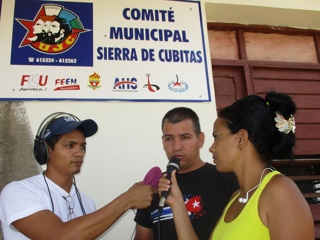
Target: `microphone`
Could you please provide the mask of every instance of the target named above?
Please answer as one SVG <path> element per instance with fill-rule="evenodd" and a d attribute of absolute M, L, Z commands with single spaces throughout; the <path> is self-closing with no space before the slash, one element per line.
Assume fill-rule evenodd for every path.
<path fill-rule="evenodd" d="M 156 188 L 158 188 L 159 179 L 161 178 L 162 174 L 162 172 L 160 168 L 156 166 L 152 168 L 151 168 L 145 176 L 142 183 L 145 185 L 150 185 Z"/>
<path fill-rule="evenodd" d="M 174 170 L 176 170 L 178 172 L 180 165 L 180 160 L 178 158 L 174 157 L 169 161 L 168 165 L 167 163 L 167 168 L 166 172 L 167 174 L 166 178 L 171 181 L 171 175 Z M 164 191 L 163 193 L 162 191 L 161 197 L 159 203 L 159 212 L 161 212 L 163 207 L 164 207 L 166 199 L 167 199 L 169 192 L 170 191 Z"/>

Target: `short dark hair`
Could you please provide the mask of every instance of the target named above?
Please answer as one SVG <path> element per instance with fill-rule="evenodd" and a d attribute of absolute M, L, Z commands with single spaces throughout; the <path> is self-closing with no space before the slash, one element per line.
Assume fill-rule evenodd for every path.
<path fill-rule="evenodd" d="M 257 95 L 251 95 L 238 100 L 231 105 L 218 112 L 218 117 L 223 118 L 226 126 L 231 132 L 233 134 L 237 133 L 239 130 L 244 129 L 248 132 L 249 138 L 260 156 L 260 158 L 266 162 L 275 159 L 284 159 L 293 158 L 293 147 L 295 143 L 295 135 L 292 131 L 287 134 L 279 131 L 275 125 L 276 123 L 274 119 L 276 116 L 275 112 L 277 111 L 281 113 L 285 119 L 289 119 L 296 111 L 296 106 L 291 97 L 285 94 L 273 92 L 267 92 L 265 99 Z"/>
<path fill-rule="evenodd" d="M 177 107 L 167 112 L 163 118 L 161 128 L 163 132 L 163 127 L 165 122 L 174 123 L 172 124 L 178 123 L 185 120 L 189 119 L 192 121 L 194 130 L 197 136 L 201 133 L 201 129 L 198 115 L 191 109 L 186 107 Z"/>

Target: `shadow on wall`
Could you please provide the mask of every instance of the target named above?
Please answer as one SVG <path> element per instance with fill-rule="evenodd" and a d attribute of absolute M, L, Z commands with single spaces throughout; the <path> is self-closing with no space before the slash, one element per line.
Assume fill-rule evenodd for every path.
<path fill-rule="evenodd" d="M 23 102 L 0 102 L 0 174 L 0 191 L 9 182 L 29 177 L 34 175 L 40 173 L 41 169 L 40 165 L 36 161 L 33 154 L 33 143 L 34 137 L 29 122 Z M 2 230 L 0 232 L 0 239 L 3 239 Z"/>

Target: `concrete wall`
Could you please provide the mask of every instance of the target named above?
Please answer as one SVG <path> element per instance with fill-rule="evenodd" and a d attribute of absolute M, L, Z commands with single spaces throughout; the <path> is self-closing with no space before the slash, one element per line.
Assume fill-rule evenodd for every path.
<path fill-rule="evenodd" d="M 32 149 L 33 149 L 33 133 L 27 115 L 25 106 L 23 102 L 0 102 L 0 174 L 0 190 L 8 183 L 15 180 L 19 180 L 33 175 L 39 173 L 41 169 L 39 165 L 34 161 Z M 2 233 L 0 230 L 0 237 L 2 240 Z"/>

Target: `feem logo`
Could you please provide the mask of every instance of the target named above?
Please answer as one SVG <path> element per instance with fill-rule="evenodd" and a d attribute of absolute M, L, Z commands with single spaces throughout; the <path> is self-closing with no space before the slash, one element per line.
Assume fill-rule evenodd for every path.
<path fill-rule="evenodd" d="M 63 6 L 50 4 L 42 5 L 42 6 L 33 20 L 16 19 L 21 25 L 27 29 L 27 32 L 23 40 L 20 45 L 21 48 L 27 45 L 40 52 L 50 54 L 55 54 L 62 53 L 70 49 L 76 42 L 79 36 L 79 34 L 88 31 L 84 29 L 82 24 L 78 16 L 74 13 L 64 8 Z"/>
<path fill-rule="evenodd" d="M 113 91 L 119 91 L 136 92 L 137 90 L 138 85 L 137 82 L 138 80 L 134 77 L 132 78 L 116 78 L 114 82 Z"/>
<path fill-rule="evenodd" d="M 77 84 L 77 79 L 75 78 L 59 78 L 55 80 L 55 84 L 56 88 L 55 87 L 54 91 L 69 90 L 80 90 L 80 86 L 81 85 Z"/>

